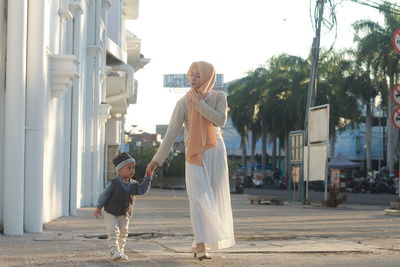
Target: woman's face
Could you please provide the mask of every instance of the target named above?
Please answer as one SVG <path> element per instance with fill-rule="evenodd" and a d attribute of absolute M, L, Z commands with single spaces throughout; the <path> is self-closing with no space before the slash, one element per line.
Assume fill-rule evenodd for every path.
<path fill-rule="evenodd" d="M 197 90 L 198 89 L 201 87 L 201 79 L 199 70 L 197 66 L 195 66 L 191 68 L 190 73 L 190 83 L 192 88 Z"/>

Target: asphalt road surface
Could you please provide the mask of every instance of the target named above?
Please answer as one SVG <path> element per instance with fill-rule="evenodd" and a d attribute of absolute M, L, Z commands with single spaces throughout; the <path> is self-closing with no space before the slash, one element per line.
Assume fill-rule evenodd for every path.
<path fill-rule="evenodd" d="M 389 206 L 391 201 L 395 201 L 398 197 L 398 195 L 390 194 L 377 194 L 355 193 L 346 193 L 348 196 L 345 204 L 375 205 L 382 206 Z M 283 190 L 264 189 L 256 188 L 245 188 L 244 194 L 252 195 L 271 196 L 278 196 L 284 199 L 289 200 L 289 199 L 294 200 L 294 195 L 293 191 Z M 324 192 L 310 190 L 308 199 L 313 203 L 319 203 L 324 200 Z M 302 201 L 304 198 L 298 197 L 298 201 Z"/>

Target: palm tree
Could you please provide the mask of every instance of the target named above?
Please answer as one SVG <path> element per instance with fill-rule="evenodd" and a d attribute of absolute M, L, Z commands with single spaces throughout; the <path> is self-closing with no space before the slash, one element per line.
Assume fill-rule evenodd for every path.
<path fill-rule="evenodd" d="M 246 101 L 246 93 L 247 77 L 244 77 L 235 81 L 229 86 L 228 91 L 229 89 L 228 104 L 230 108 L 229 112 L 233 125 L 238 132 L 241 138 L 242 163 L 242 167 L 247 167 L 247 162 L 246 158 L 247 154 L 246 145 L 246 141 L 248 133 L 249 110 Z"/>
<path fill-rule="evenodd" d="M 392 112 L 394 108 L 393 102 L 390 98 L 390 91 L 398 80 L 399 70 L 399 56 L 394 51 L 390 40 L 393 33 L 400 26 L 400 16 L 394 10 L 398 11 L 391 3 L 385 2 L 380 9 L 384 16 L 384 26 L 378 23 L 370 20 L 363 20 L 356 22 L 353 26 L 355 30 L 355 40 L 357 43 L 358 61 L 367 71 L 371 70 L 371 76 L 376 80 L 380 82 L 385 82 L 386 86 L 382 92 L 382 96 L 387 98 L 387 118 L 390 118 Z M 395 130 L 389 119 L 387 123 L 387 165 L 391 172 L 394 167 Z"/>
<path fill-rule="evenodd" d="M 262 135 L 262 126 L 259 114 L 260 114 L 260 98 L 262 97 L 262 93 L 266 90 L 265 87 L 266 83 L 265 78 L 266 69 L 263 67 L 259 67 L 253 71 L 248 72 L 247 86 L 248 94 L 247 102 L 249 106 L 250 110 L 249 124 L 252 136 L 251 149 L 251 163 L 255 165 L 255 150 L 256 144 Z M 266 159 L 265 158 L 266 153 L 262 152 L 262 158 Z M 265 163 L 262 167 L 265 168 Z"/>
<path fill-rule="evenodd" d="M 373 118 L 371 101 L 376 97 L 378 93 L 377 89 L 373 86 L 371 78 L 369 72 L 359 72 L 355 71 L 348 79 L 348 84 L 349 92 L 352 91 L 351 94 L 355 95 L 359 99 L 360 99 L 365 106 L 365 115 L 366 137 L 366 155 L 367 171 L 372 171 L 371 143 L 372 145 L 372 120 Z"/>
<path fill-rule="evenodd" d="M 288 166 L 287 161 L 288 157 L 288 137 L 289 131 L 302 129 L 304 121 L 304 113 L 307 96 L 307 85 L 309 77 L 309 63 L 305 60 L 299 57 L 286 54 L 282 54 L 276 57 L 272 57 L 267 64 L 267 89 L 264 93 L 261 105 L 261 120 L 268 130 L 268 133 L 274 145 L 278 136 L 283 136 L 283 141 L 285 153 L 285 169 L 288 170 Z M 276 151 L 276 145 L 272 157 L 275 164 Z M 275 168 L 277 166 L 273 164 Z"/>
<path fill-rule="evenodd" d="M 259 87 L 262 83 L 260 78 L 265 69 L 261 67 L 253 71 L 249 71 L 247 76 L 231 84 L 229 88 L 230 95 L 228 99 L 231 110 L 232 121 L 235 127 L 241 135 L 242 157 L 242 162 L 243 166 L 246 166 L 246 139 L 250 131 L 251 133 L 251 164 L 255 164 L 255 151 L 256 143 L 261 135 L 261 126 L 258 114 L 259 110 L 258 108 L 259 94 Z"/>
<path fill-rule="evenodd" d="M 321 59 L 322 58 L 319 70 L 318 93 L 316 97 L 316 101 L 317 105 L 330 104 L 329 140 L 330 144 L 330 158 L 335 157 L 335 147 L 337 131 L 346 128 L 350 123 L 359 121 L 360 110 L 358 108 L 357 102 L 348 91 L 350 88 L 345 86 L 349 84 L 348 77 L 352 74 L 354 62 L 350 59 L 346 59 L 347 52 L 336 52 L 332 51 L 322 53 Z"/>

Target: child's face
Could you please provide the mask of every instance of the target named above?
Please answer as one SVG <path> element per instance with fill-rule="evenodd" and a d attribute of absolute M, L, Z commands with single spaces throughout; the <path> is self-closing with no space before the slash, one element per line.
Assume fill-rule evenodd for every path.
<path fill-rule="evenodd" d="M 135 174 L 135 163 L 131 162 L 123 166 L 118 172 L 121 178 L 126 179 L 132 178 Z"/>

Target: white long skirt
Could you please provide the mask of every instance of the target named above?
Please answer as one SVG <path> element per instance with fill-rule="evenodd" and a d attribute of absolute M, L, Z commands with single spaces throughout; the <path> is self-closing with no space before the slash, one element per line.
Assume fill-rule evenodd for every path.
<path fill-rule="evenodd" d="M 200 166 L 186 162 L 185 176 L 187 193 L 190 203 L 190 210 L 191 220 L 194 236 L 193 246 L 199 243 L 205 243 L 206 248 L 211 249 L 219 249 L 231 247 L 235 244 L 231 203 L 230 195 L 229 176 L 228 171 L 226 149 L 223 140 L 218 140 L 217 146 L 207 150 L 202 153 L 203 166 Z"/>

